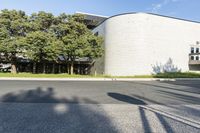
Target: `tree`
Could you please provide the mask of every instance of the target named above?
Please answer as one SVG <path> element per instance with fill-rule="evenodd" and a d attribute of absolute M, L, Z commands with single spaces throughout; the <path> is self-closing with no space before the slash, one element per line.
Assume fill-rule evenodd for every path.
<path fill-rule="evenodd" d="M 45 11 L 41 11 L 37 13 L 33 13 L 30 17 L 30 22 L 32 26 L 32 31 L 42 31 L 47 32 L 52 25 L 55 20 L 54 16 L 52 15 L 54 14 L 43 12 Z"/>
<path fill-rule="evenodd" d="M 1 50 L 3 50 L 4 56 L 6 56 L 9 62 L 10 60 L 11 64 L 11 72 L 13 73 L 17 73 L 17 69 L 16 65 L 17 61 L 17 55 L 21 54 L 22 51 L 20 43 L 20 38 L 25 36 L 28 31 L 30 27 L 29 23 L 28 22 L 28 16 L 22 11 L 10 10 L 12 11 L 6 10 L 2 10 L 0 14 L 0 22 L 1 32 L 3 32 L 3 36 L 1 36 Z"/>
<path fill-rule="evenodd" d="M 44 12 L 34 13 L 29 17 L 22 11 L 10 10 L 2 10 L 0 13 L 0 56 L 3 55 L 7 61 L 11 62 L 12 69 L 12 73 L 17 73 L 17 65 L 18 57 L 21 55 L 34 62 L 33 72 L 35 72 L 37 62 L 43 63 L 43 71 L 45 74 L 45 63 L 50 61 L 51 62 L 57 62 L 58 56 L 63 55 L 63 57 L 68 57 L 64 59 L 66 59 L 66 64 L 70 63 L 70 73 L 73 74 L 74 64 L 77 58 L 87 57 L 91 60 L 100 57 L 103 53 L 102 42 L 102 38 L 94 35 L 87 27 L 85 23 L 84 16 L 80 15 L 70 15 L 62 14 L 58 17 L 54 17 L 53 14 Z"/>
<path fill-rule="evenodd" d="M 103 52 L 102 43 L 102 38 L 94 35 L 87 27 L 84 23 L 83 18 L 83 16 L 79 15 L 71 15 L 73 16 L 68 16 L 68 20 L 66 23 L 67 30 L 67 34 L 64 34 L 61 38 L 61 39 L 63 43 L 63 48 L 61 53 L 65 56 L 66 55 L 68 59 L 67 61 L 70 62 L 70 74 L 73 74 L 74 68 L 74 63 L 77 58 L 87 57 L 91 59 L 97 58 L 102 56 Z"/>
<path fill-rule="evenodd" d="M 34 62 L 33 71 L 35 74 L 36 63 L 38 62 L 43 63 L 43 73 L 47 72 L 45 71 L 46 61 L 57 61 L 59 55 L 61 50 L 62 42 L 56 39 L 56 38 L 53 34 L 45 32 L 39 31 L 35 31 L 37 32 L 32 32 L 27 35 L 24 40 L 24 44 L 26 44 L 25 49 L 26 47 L 26 56 L 31 60 Z"/>
<path fill-rule="evenodd" d="M 9 34 L 6 28 L 5 27 L 1 27 L 0 30 L 0 63 L 4 55 L 5 58 L 5 51 L 7 51 L 5 46 L 7 46 L 5 44 L 6 40 L 10 39 L 9 38 Z"/>
<path fill-rule="evenodd" d="M 41 34 L 41 35 L 46 33 L 47 34 L 49 35 L 44 36 L 48 38 L 48 37 L 52 35 L 48 34 L 51 33 L 50 27 L 55 23 L 56 23 L 55 16 L 54 18 L 53 14 L 42 11 L 41 11 L 37 13 L 33 13 L 30 17 L 30 22 L 32 26 L 32 27 L 31 31 L 37 33 L 37 35 Z M 50 47 L 46 46 L 46 44 L 42 44 L 47 47 L 44 47 L 49 49 L 49 50 L 54 47 L 55 47 L 57 46 L 50 45 Z M 43 63 L 43 72 L 45 72 L 45 63 Z M 57 38 L 54 38 L 54 42 L 58 42 L 58 40 L 56 41 Z M 53 66 L 53 71 L 51 72 L 54 72 L 54 68 Z M 52 54 L 54 54 L 53 52 L 52 50 Z M 47 61 L 49 60 L 44 59 Z M 34 33 L 32 33 L 33 36 Z M 35 61 L 38 62 L 38 60 Z M 37 32 L 40 31 L 42 32 Z M 45 51 L 44 49 L 43 51 Z M 50 54 L 49 52 L 48 54 Z M 41 62 L 40 60 L 39 62 Z M 35 62 L 34 64 L 36 64 Z M 56 49 L 55 50 L 56 52 Z M 54 64 L 53 65 L 54 67 Z"/>

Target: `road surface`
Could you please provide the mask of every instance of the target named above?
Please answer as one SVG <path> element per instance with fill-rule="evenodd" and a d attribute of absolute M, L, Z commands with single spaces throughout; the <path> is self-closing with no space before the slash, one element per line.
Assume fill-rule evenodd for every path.
<path fill-rule="evenodd" d="M 13 81 L 5 80 L 0 82 L 0 132 L 8 133 L 12 132 L 14 133 L 21 132 L 19 133 L 34 132 L 40 133 L 47 132 L 57 133 L 70 132 L 82 132 L 86 133 L 97 132 L 109 133 L 122 132 L 126 133 L 137 132 L 156 132 L 160 133 L 169 132 L 196 132 L 200 132 L 200 82 L 195 80 L 187 81 L 161 81 L 131 82 L 125 81 L 121 82 L 117 81 Z"/>

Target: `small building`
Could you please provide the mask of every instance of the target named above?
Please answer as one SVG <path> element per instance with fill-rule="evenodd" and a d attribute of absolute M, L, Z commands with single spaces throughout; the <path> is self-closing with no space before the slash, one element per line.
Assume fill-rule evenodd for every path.
<path fill-rule="evenodd" d="M 127 13 L 114 16 L 108 18 L 96 15 L 81 13 L 89 18 L 92 23 L 95 17 L 96 24 L 89 23 L 91 28 L 96 35 L 100 35 L 104 37 L 104 45 L 105 53 L 102 58 L 97 60 L 92 69 L 93 74 L 95 72 L 101 74 L 116 76 L 144 75 L 146 75 L 163 72 L 175 72 L 179 71 L 184 72 L 193 71 L 197 72 L 200 71 L 200 22 L 191 21 L 172 17 L 159 15 L 150 13 Z"/>

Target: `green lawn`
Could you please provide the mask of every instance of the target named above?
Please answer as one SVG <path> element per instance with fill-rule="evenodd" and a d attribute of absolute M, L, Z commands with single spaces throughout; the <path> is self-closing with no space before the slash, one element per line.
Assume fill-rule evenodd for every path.
<path fill-rule="evenodd" d="M 76 75 L 62 74 L 39 74 L 25 73 L 12 74 L 10 73 L 0 73 L 0 77 L 19 77 L 34 78 L 84 78 L 95 77 L 91 75 L 92 76 L 88 75 Z"/>
<path fill-rule="evenodd" d="M 176 73 L 162 73 L 152 76 L 155 78 L 200 78 L 200 73 L 185 72 L 185 73 L 178 72 Z"/>
<path fill-rule="evenodd" d="M 95 76 L 93 75 L 77 75 L 61 74 L 40 74 L 24 73 L 13 74 L 9 73 L 0 73 L 0 77 L 18 77 L 35 78 L 200 78 L 200 74 L 196 73 L 192 73 L 186 72 L 188 73 L 183 73 L 177 72 L 179 73 L 163 73 L 155 75 L 147 75 L 131 76 L 116 76 L 100 75 Z"/>

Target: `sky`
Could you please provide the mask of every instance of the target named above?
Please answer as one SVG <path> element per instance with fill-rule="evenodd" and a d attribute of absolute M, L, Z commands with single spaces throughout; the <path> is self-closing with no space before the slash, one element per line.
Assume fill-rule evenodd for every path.
<path fill-rule="evenodd" d="M 123 13 L 132 12 L 148 12 L 163 15 L 181 18 L 200 22 L 200 0 L 0 0 L 0 10 L 5 9 L 10 9 L 23 10 L 29 15 L 34 12 L 43 11 L 50 12 L 54 14 L 54 15 L 58 15 L 62 13 L 72 14 L 78 11 L 81 12 L 96 14 L 106 16 L 111 16 Z"/>

